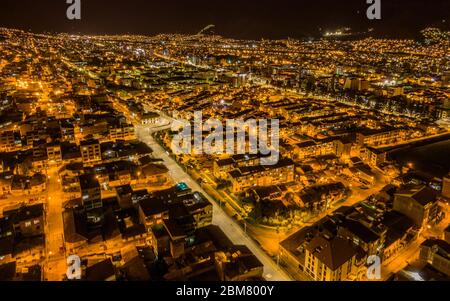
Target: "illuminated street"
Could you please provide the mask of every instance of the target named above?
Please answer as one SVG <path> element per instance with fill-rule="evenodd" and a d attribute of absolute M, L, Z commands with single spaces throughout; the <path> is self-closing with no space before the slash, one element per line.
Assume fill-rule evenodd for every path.
<path fill-rule="evenodd" d="M 33 281 L 63 282 L 146 282 L 147 291 L 155 291 L 150 283 L 175 284 L 165 292 L 162 285 L 155 290 L 170 299 L 176 296 L 208 299 L 217 296 L 282 298 L 277 281 L 296 282 L 294 295 L 312 287 L 321 292 L 323 287 L 307 284 L 316 280 L 324 287 L 370 281 L 380 283 L 404 281 L 449 281 L 450 275 L 450 31 L 448 25 L 449 1 L 435 0 L 432 5 L 424 0 L 362 1 L 283 0 L 255 3 L 248 1 L 109 1 L 102 3 L 83 1 L 5 1 L 0 12 L 0 281 L 28 282 Z M 218 282 L 232 284 L 213 288 L 207 285 Z M 202 287 L 190 287 L 197 282 L 207 283 Z"/>
<path fill-rule="evenodd" d="M 254 241 L 245 234 L 243 230 L 233 219 L 226 215 L 216 202 L 211 199 L 214 208 L 213 217 L 213 224 L 218 225 L 233 242 L 240 245 L 246 245 L 258 258 L 264 265 L 264 275 L 267 280 L 280 281 L 285 281 L 291 279 L 285 272 L 281 270 L 271 258 L 261 250 Z M 165 164 L 170 170 L 172 178 L 177 182 L 184 182 L 194 189 L 201 192 L 205 195 L 207 194 L 191 177 L 187 175 L 177 163 L 170 158 L 167 154 L 152 138 L 149 134 L 150 127 L 138 127 L 137 129 L 138 135 L 142 141 L 145 141 L 154 151 L 154 156 L 163 159 Z"/>

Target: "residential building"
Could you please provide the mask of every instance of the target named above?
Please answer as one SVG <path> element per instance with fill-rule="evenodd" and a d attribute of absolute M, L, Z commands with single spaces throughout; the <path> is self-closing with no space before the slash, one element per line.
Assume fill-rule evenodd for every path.
<path fill-rule="evenodd" d="M 423 262 L 429 264 L 441 272 L 445 274 L 450 277 L 450 244 L 445 241 L 434 239 L 428 239 L 421 244 L 419 259 Z"/>
<path fill-rule="evenodd" d="M 434 223 L 440 215 L 440 209 L 437 200 L 437 192 L 428 186 L 422 185 L 407 185 L 396 192 L 394 200 L 394 210 L 404 214 L 413 220 L 416 226 L 422 228 L 426 225 Z"/>
<path fill-rule="evenodd" d="M 342 281 L 348 279 L 350 275 L 354 272 L 356 261 L 357 250 L 348 240 L 338 237 L 329 237 L 326 235 L 317 235 L 305 246 L 305 272 L 313 279 L 317 281 Z"/>
<path fill-rule="evenodd" d="M 257 186 L 268 186 L 287 183 L 294 181 L 294 162 L 290 159 L 285 158 L 280 160 L 276 165 L 266 166 L 261 165 L 255 166 L 241 167 L 229 172 L 229 179 L 231 182 L 233 192 L 241 192 Z"/>
<path fill-rule="evenodd" d="M 101 154 L 101 150 L 99 141 L 95 139 L 91 139 L 89 140 L 85 140 L 80 142 L 80 148 L 82 159 L 84 164 L 90 165 L 91 164 L 100 162 L 102 159 Z"/>
<path fill-rule="evenodd" d="M 102 207 L 101 189 L 98 179 L 93 175 L 80 175 L 79 179 L 81 194 L 81 201 L 83 206 L 85 206 L 86 210 L 89 210 Z"/>

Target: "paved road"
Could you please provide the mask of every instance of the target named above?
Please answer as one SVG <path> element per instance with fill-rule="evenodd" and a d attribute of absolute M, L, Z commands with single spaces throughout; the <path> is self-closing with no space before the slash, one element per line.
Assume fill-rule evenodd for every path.
<path fill-rule="evenodd" d="M 162 159 L 169 170 L 175 182 L 184 182 L 194 190 L 201 192 L 210 200 L 213 205 L 213 224 L 219 226 L 221 229 L 234 244 L 246 245 L 250 250 L 264 265 L 264 276 L 267 280 L 280 281 L 287 281 L 292 279 L 280 268 L 276 264 L 251 238 L 246 235 L 241 227 L 220 208 L 218 204 L 181 168 L 166 152 L 149 134 L 150 126 L 137 126 L 136 131 L 140 140 L 148 144 L 154 151 L 155 156 Z"/>
<path fill-rule="evenodd" d="M 62 204 L 65 199 L 65 195 L 62 191 L 58 179 L 57 168 L 54 167 L 49 169 L 48 173 L 49 177 L 47 184 L 48 198 L 46 212 L 46 255 L 47 259 L 46 272 L 46 278 L 50 281 L 61 281 L 66 271 L 66 262 L 65 253 L 63 249 L 64 245 L 64 230 L 62 214 Z"/>

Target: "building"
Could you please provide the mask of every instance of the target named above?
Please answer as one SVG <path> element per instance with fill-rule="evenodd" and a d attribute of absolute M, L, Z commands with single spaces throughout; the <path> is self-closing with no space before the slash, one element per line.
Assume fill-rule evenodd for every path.
<path fill-rule="evenodd" d="M 63 142 L 62 144 L 61 142 L 62 159 L 63 163 L 67 164 L 76 163 L 83 163 L 83 159 L 80 151 L 80 147 L 79 147 L 74 143 L 67 142 Z"/>
<path fill-rule="evenodd" d="M 0 265 L 15 261 L 22 266 L 28 260 L 40 260 L 44 253 L 44 231 L 45 219 L 44 215 L 43 204 L 37 204 L 30 206 L 21 206 L 17 208 L 8 210 L 4 210 L 3 215 L 0 219 Z"/>
<path fill-rule="evenodd" d="M 12 222 L 7 218 L 3 217 L 4 218 L 0 218 L 0 264 L 7 263 L 11 262 L 13 260 L 14 240 L 15 235 L 14 230 L 14 226 Z"/>
<path fill-rule="evenodd" d="M 80 175 L 79 179 L 81 194 L 81 201 L 83 206 L 85 206 L 86 210 L 89 210 L 102 207 L 101 188 L 100 184 L 95 175 Z"/>
<path fill-rule="evenodd" d="M 185 229 L 197 229 L 208 226 L 212 224 L 212 216 L 213 208 L 211 203 L 199 192 L 191 192 L 190 189 L 181 189 L 177 186 L 163 191 L 158 191 L 139 201 L 139 214 L 141 222 L 149 229 L 156 225 L 161 225 L 166 220 L 179 220 Z"/>
<path fill-rule="evenodd" d="M 427 282 L 429 281 L 440 282 L 449 281 L 449 276 L 441 272 L 433 267 L 432 265 L 428 264 L 422 267 L 418 266 L 415 264 L 411 264 L 389 278 L 388 281 L 411 281 L 415 282 L 420 281 Z"/>
<path fill-rule="evenodd" d="M 311 140 L 299 143 L 294 146 L 293 153 L 297 159 L 302 159 L 314 157 L 335 154 L 336 150 L 335 138 L 326 139 L 318 140 Z"/>
<path fill-rule="evenodd" d="M 47 178 L 46 176 L 40 173 L 37 173 L 30 177 L 28 176 L 22 176 L 18 175 L 12 176 L 11 186 L 10 189 L 10 193 L 14 196 L 18 196 L 38 194 L 45 191 L 46 188 Z M 2 188 L 5 189 L 5 187 Z"/>
<path fill-rule="evenodd" d="M 184 184 L 166 190 L 154 192 L 146 197 L 140 197 L 138 208 L 140 222 L 145 226 L 146 230 L 150 235 L 151 244 L 155 253 L 158 254 L 170 253 L 171 257 L 178 258 L 184 254 L 186 245 L 193 237 L 195 231 L 210 226 L 212 223 L 213 208 L 211 203 L 201 194 L 197 192 L 192 193 L 190 189 Z"/>
<path fill-rule="evenodd" d="M 5 196 L 11 193 L 12 184 L 13 176 L 11 172 L 5 172 L 1 174 L 0 175 L 0 195 Z"/>
<path fill-rule="evenodd" d="M 161 224 L 165 219 L 169 219 L 169 209 L 166 205 L 164 200 L 160 198 L 154 198 L 149 197 L 142 199 L 139 203 L 139 214 L 141 222 L 146 225 L 147 229 L 151 229 L 154 225 Z"/>
<path fill-rule="evenodd" d="M 440 209 L 437 200 L 437 192 L 428 186 L 422 185 L 406 185 L 406 186 L 398 190 L 395 196 L 393 209 L 405 215 L 413 220 L 416 226 L 423 228 L 426 224 L 431 224 L 437 220 L 440 215 Z"/>
<path fill-rule="evenodd" d="M 362 158 L 364 162 L 373 167 L 379 166 L 381 164 L 386 162 L 387 158 L 387 153 L 381 150 L 371 147 L 370 148 L 369 146 L 364 148 L 363 152 L 361 154 L 361 158 Z"/>
<path fill-rule="evenodd" d="M 63 141 L 70 142 L 75 142 L 75 134 L 74 125 L 69 121 L 71 120 L 64 119 L 60 121 L 60 127 L 61 137 Z"/>
<path fill-rule="evenodd" d="M 246 281 L 254 279 L 261 279 L 263 276 L 263 272 L 264 266 L 258 259 L 246 246 L 236 246 L 234 249 L 227 252 L 220 251 L 215 254 L 215 263 L 221 281 Z"/>
<path fill-rule="evenodd" d="M 184 255 L 185 251 L 185 245 L 188 235 L 178 223 L 171 219 L 164 219 L 163 224 L 170 238 L 169 244 L 170 248 L 170 254 L 172 258 L 176 259 Z"/>
<path fill-rule="evenodd" d="M 448 243 L 450 244 L 450 224 L 444 231 L 444 240 Z"/>
<path fill-rule="evenodd" d="M 434 268 L 450 277 L 450 244 L 445 241 L 434 239 L 428 239 L 421 244 L 419 259 L 424 263 L 427 263 L 434 267 Z"/>
<path fill-rule="evenodd" d="M 5 152 L 10 152 L 18 150 L 22 147 L 22 142 L 20 134 L 20 132 L 14 131 L 5 131 L 0 133 L 0 151 Z"/>
<path fill-rule="evenodd" d="M 49 143 L 51 144 L 47 144 L 47 156 L 49 164 L 58 164 L 62 162 L 62 156 L 61 145 L 58 143 Z"/>
<path fill-rule="evenodd" d="M 42 235 L 44 234 L 44 209 L 43 204 L 39 204 L 31 206 L 22 206 L 16 209 L 4 211 L 3 214 L 8 220 L 12 222 L 14 234 L 15 236 L 19 235 L 26 237 L 30 237 Z"/>
<path fill-rule="evenodd" d="M 443 178 L 442 195 L 443 197 L 449 199 L 450 201 L 450 174 L 449 174 Z"/>
<path fill-rule="evenodd" d="M 136 138 L 134 127 L 133 125 L 129 124 L 122 124 L 109 128 L 109 138 L 111 141 L 124 140 L 124 141 L 131 140 L 135 140 Z"/>
<path fill-rule="evenodd" d="M 402 250 L 413 240 L 416 235 L 417 231 L 414 230 L 415 225 L 413 220 L 403 214 L 393 210 L 384 213 L 381 220 L 382 228 L 386 228 L 386 232 L 384 235 L 383 247 L 382 252 L 382 260 L 386 260 L 396 255 Z"/>
<path fill-rule="evenodd" d="M 264 156 L 257 154 L 248 154 L 242 155 L 234 155 L 228 158 L 216 160 L 213 163 L 213 173 L 215 177 L 221 179 L 225 179 L 228 177 L 228 173 L 237 168 L 241 167 L 245 167 L 256 166 L 260 165 L 261 159 Z"/>
<path fill-rule="evenodd" d="M 383 145 L 397 142 L 398 141 L 403 141 L 405 138 L 405 130 L 396 128 L 383 128 L 381 129 L 366 129 L 359 131 L 356 135 L 356 141 L 359 146 L 368 145 L 372 146 Z"/>
<path fill-rule="evenodd" d="M 95 139 L 88 139 L 90 140 L 85 140 L 80 142 L 80 150 L 82 158 L 84 164 L 89 165 L 91 164 L 100 162 L 102 160 L 101 153 L 101 149 L 99 141 Z"/>
<path fill-rule="evenodd" d="M 364 225 L 362 221 L 361 221 L 346 217 L 343 221 L 338 230 L 338 236 L 344 238 L 353 243 L 354 246 L 363 250 L 364 254 L 371 255 L 380 255 L 385 242 L 385 232 L 387 231 L 381 230 L 381 231 L 373 229 L 369 226 Z"/>
<path fill-rule="evenodd" d="M 366 80 L 359 78 L 347 78 L 345 81 L 344 86 L 344 90 L 362 91 L 367 90 L 368 90 L 369 86 L 369 82 Z"/>
<path fill-rule="evenodd" d="M 233 86 L 236 87 L 240 87 L 245 86 L 248 81 L 248 75 L 243 73 L 240 73 L 232 77 Z"/>
<path fill-rule="evenodd" d="M 139 179 L 136 181 L 139 183 L 143 183 L 147 185 L 162 186 L 170 181 L 170 176 L 168 168 L 162 164 L 157 164 L 149 162 L 150 163 L 145 163 L 145 160 L 138 160 L 141 164 L 138 171 Z"/>
<path fill-rule="evenodd" d="M 340 182 L 336 183 L 321 185 L 317 185 L 308 187 L 297 193 L 298 201 L 297 201 L 304 210 L 308 212 L 317 212 L 324 211 L 328 210 L 333 203 L 342 199 L 345 197 L 346 187 Z"/>
<path fill-rule="evenodd" d="M 158 113 L 154 112 L 147 112 L 140 115 L 141 124 L 144 125 L 151 125 L 158 124 L 160 121 L 160 116 Z"/>
<path fill-rule="evenodd" d="M 353 144 L 353 139 L 347 138 L 349 137 L 343 137 L 336 140 L 334 140 L 334 145 L 335 149 L 334 153 L 335 153 L 337 157 L 344 159 L 348 159 L 351 157 L 351 153 Z"/>
<path fill-rule="evenodd" d="M 115 267 L 112 262 L 111 259 L 107 259 L 86 268 L 84 277 L 83 278 L 87 281 L 116 281 L 116 271 Z"/>
<path fill-rule="evenodd" d="M 254 187 L 261 186 L 268 186 L 288 183 L 294 181 L 294 162 L 290 159 L 285 158 L 280 160 L 277 164 L 270 166 L 264 166 L 260 165 L 256 166 L 241 167 L 229 172 L 229 179 L 231 182 L 233 192 L 241 192 Z"/>
<path fill-rule="evenodd" d="M 320 281 L 339 281 L 353 279 L 357 278 L 361 269 L 364 270 L 363 259 L 381 244 L 380 236 L 374 233 L 364 225 L 346 217 L 350 212 L 344 215 L 340 212 L 323 218 L 316 223 L 300 230 L 291 235 L 280 243 L 280 259 L 289 266 L 293 267 L 290 271 L 296 280 L 305 280 L 305 277 L 309 279 Z M 346 210 L 355 210 L 351 207 L 346 207 Z"/>
<path fill-rule="evenodd" d="M 393 97 L 400 96 L 404 94 L 404 87 L 402 86 L 392 86 L 394 87 L 389 87 L 387 91 L 387 96 L 389 97 Z"/>
<path fill-rule="evenodd" d="M 92 138 L 101 138 L 107 136 L 109 132 L 109 124 L 107 120 L 99 115 L 95 116 L 85 116 L 85 120 L 80 123 L 77 123 L 74 130 L 76 140 L 80 140 Z"/>
<path fill-rule="evenodd" d="M 183 204 L 186 208 L 189 213 L 193 218 L 195 222 L 195 228 L 197 229 L 208 226 L 212 224 L 213 208 L 212 204 L 206 199 L 204 195 L 199 192 L 194 192 L 191 198 L 186 198 L 183 200 Z"/>
<path fill-rule="evenodd" d="M 305 272 L 313 279 L 317 281 L 342 281 L 348 279 L 354 270 L 357 252 L 355 247 L 347 240 L 339 237 L 329 237 L 326 235 L 321 235 L 319 234 L 311 240 L 305 249 Z"/>
<path fill-rule="evenodd" d="M 366 164 L 360 163 L 356 163 L 351 167 L 347 169 L 343 169 L 345 170 L 343 172 L 354 176 L 358 178 L 364 183 L 365 180 L 368 183 L 374 183 L 375 179 L 375 174 L 370 166 Z"/>

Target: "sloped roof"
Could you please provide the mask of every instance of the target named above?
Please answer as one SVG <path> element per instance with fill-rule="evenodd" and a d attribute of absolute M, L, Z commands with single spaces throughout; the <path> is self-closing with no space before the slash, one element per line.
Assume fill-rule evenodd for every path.
<path fill-rule="evenodd" d="M 115 275 L 115 268 L 110 259 L 107 259 L 91 266 L 86 269 L 86 280 L 89 281 L 103 281 L 109 278 L 110 277 Z"/>
<path fill-rule="evenodd" d="M 316 235 L 306 247 L 307 250 L 311 253 L 330 269 L 334 271 L 344 264 L 357 254 L 357 250 L 349 241 L 339 237 L 328 239 L 323 236 L 319 234 L 320 235 Z"/>
<path fill-rule="evenodd" d="M 423 206 L 435 201 L 437 196 L 437 192 L 431 188 L 427 186 L 423 185 L 406 185 L 404 188 L 399 190 L 396 195 L 406 196 L 410 197 L 416 201 L 418 203 Z"/>

